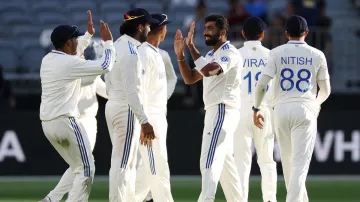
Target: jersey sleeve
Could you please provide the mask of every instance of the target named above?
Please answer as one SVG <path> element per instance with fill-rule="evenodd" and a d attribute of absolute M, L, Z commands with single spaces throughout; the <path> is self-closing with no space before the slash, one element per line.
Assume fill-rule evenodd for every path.
<path fill-rule="evenodd" d="M 221 51 L 218 56 L 213 62 L 215 62 L 219 64 L 222 69 L 223 74 L 224 73 L 227 73 L 233 66 L 234 68 L 241 58 L 241 57 L 238 51 L 236 49 L 236 51 L 229 49 L 225 50 L 221 50 Z"/>
<path fill-rule="evenodd" d="M 274 53 L 271 51 L 270 51 L 267 59 L 267 63 L 265 69 L 264 67 L 263 74 L 264 74 L 272 78 L 274 78 L 277 72 L 277 70 L 275 60 Z"/>
<path fill-rule="evenodd" d="M 91 39 L 92 35 L 87 32 L 82 36 L 81 35 L 78 39 L 77 54 L 79 56 L 83 54 L 85 49 L 89 46 Z"/>
<path fill-rule="evenodd" d="M 96 93 L 102 97 L 108 99 L 108 97 L 106 91 L 106 85 L 104 81 L 99 77 L 101 76 L 98 76 L 95 80 L 96 89 Z"/>
<path fill-rule="evenodd" d="M 112 68 L 115 60 L 115 49 L 112 41 L 106 41 L 104 47 L 104 52 L 102 57 L 98 60 L 86 60 L 79 58 L 81 57 L 75 56 L 71 57 L 70 61 L 69 62 L 69 69 L 66 70 L 66 74 L 67 72 L 71 78 L 79 78 L 89 76 L 93 76 L 98 75 L 109 72 Z"/>
<path fill-rule="evenodd" d="M 131 109 L 139 120 L 140 124 L 143 124 L 148 122 L 147 116 L 145 114 L 144 109 L 142 104 L 143 102 L 142 94 L 141 90 L 141 77 L 140 79 L 141 71 L 141 62 L 138 56 L 134 54 L 124 57 L 123 61 L 123 70 L 121 75 L 125 92 Z"/>
<path fill-rule="evenodd" d="M 325 80 L 329 79 L 330 76 L 329 76 L 327 64 L 326 58 L 324 54 L 321 54 L 320 57 L 320 65 L 317 75 L 317 80 Z"/>
<path fill-rule="evenodd" d="M 171 59 L 168 53 L 166 52 L 164 52 L 163 59 L 165 67 L 167 82 L 167 98 L 169 99 L 173 93 L 177 82 L 177 78 L 176 74 L 174 70 L 174 67 L 171 61 Z"/>

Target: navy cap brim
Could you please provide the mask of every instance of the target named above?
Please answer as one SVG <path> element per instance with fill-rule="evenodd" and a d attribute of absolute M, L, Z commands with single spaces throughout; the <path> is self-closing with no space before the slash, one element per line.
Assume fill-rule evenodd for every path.
<path fill-rule="evenodd" d="M 156 19 L 155 19 L 150 16 L 146 16 L 144 19 L 145 22 L 152 23 L 158 23 L 160 22 Z"/>

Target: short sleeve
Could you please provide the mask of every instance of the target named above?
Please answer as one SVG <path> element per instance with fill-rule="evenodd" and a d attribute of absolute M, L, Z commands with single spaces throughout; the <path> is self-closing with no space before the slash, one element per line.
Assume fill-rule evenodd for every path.
<path fill-rule="evenodd" d="M 240 54 L 237 49 L 236 51 L 228 49 L 229 50 L 221 50 L 221 51 L 217 57 L 214 62 L 218 63 L 222 69 L 223 73 L 227 73 L 232 67 L 235 67 L 241 58 Z"/>
<path fill-rule="evenodd" d="M 326 58 L 324 54 L 321 54 L 320 56 L 320 60 L 319 69 L 317 75 L 317 80 L 325 80 L 329 79 L 330 76 L 329 76 L 327 64 Z"/>
<path fill-rule="evenodd" d="M 277 72 L 276 64 L 274 55 L 276 55 L 271 51 L 270 50 L 269 55 L 267 59 L 267 63 L 265 68 L 264 69 L 263 74 L 264 74 L 272 78 L 274 78 Z"/>

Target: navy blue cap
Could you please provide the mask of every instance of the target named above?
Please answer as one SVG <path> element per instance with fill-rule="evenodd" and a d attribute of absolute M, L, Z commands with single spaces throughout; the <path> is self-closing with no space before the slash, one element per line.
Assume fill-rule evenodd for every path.
<path fill-rule="evenodd" d="M 81 36 L 85 34 L 79 31 L 77 26 L 65 25 L 58 25 L 53 31 L 51 35 L 51 40 L 53 44 L 61 44 L 61 43 L 65 44 L 67 40 L 72 39 L 70 38 Z"/>
<path fill-rule="evenodd" d="M 292 16 L 286 21 L 285 30 L 290 34 L 300 35 L 299 34 L 303 33 L 308 30 L 308 27 L 306 19 L 300 16 L 296 15 Z"/>
<path fill-rule="evenodd" d="M 124 21 L 129 22 L 134 21 L 138 22 L 153 23 L 159 23 L 159 21 L 151 17 L 151 16 L 147 10 L 140 8 L 135 8 L 130 10 L 125 14 L 124 15 Z"/>
<path fill-rule="evenodd" d="M 151 14 L 151 17 L 159 21 L 158 23 L 152 23 L 150 27 L 152 31 L 153 30 L 156 29 L 164 25 L 166 25 L 172 22 L 170 20 L 169 22 L 167 15 L 165 14 L 154 13 L 156 14 Z"/>
<path fill-rule="evenodd" d="M 260 34 L 266 29 L 266 25 L 264 21 L 261 18 L 254 16 L 247 18 L 243 25 L 243 30 L 247 36 L 256 36 Z"/>

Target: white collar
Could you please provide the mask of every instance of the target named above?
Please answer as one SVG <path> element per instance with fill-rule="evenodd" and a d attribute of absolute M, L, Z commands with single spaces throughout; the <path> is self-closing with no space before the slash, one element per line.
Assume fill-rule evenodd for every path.
<path fill-rule="evenodd" d="M 289 40 L 287 44 L 308 44 L 304 41 L 299 41 L 293 40 Z"/>
<path fill-rule="evenodd" d="M 67 55 L 67 54 L 61 51 L 53 50 L 50 52 L 63 55 Z"/>
<path fill-rule="evenodd" d="M 258 45 L 262 45 L 261 41 L 257 40 L 249 40 L 251 41 L 246 41 L 244 42 L 244 46 L 251 46 Z"/>
<path fill-rule="evenodd" d="M 124 38 L 126 40 L 130 41 L 132 43 L 136 46 L 140 46 L 141 44 L 141 42 L 134 38 L 125 34 L 124 34 L 119 38 Z"/>
<path fill-rule="evenodd" d="M 159 48 L 157 48 L 151 44 L 147 42 L 144 42 L 144 44 L 146 44 L 151 48 L 158 53 L 159 52 Z"/>

